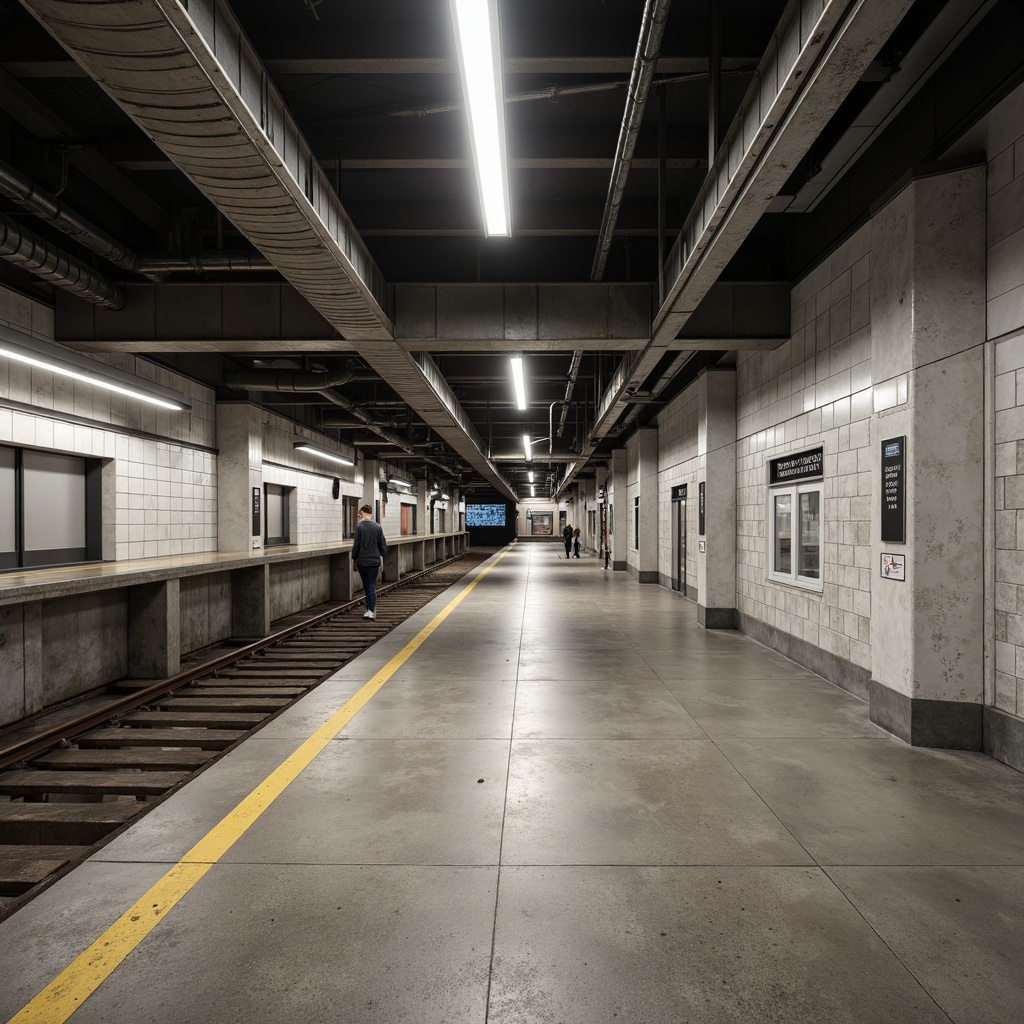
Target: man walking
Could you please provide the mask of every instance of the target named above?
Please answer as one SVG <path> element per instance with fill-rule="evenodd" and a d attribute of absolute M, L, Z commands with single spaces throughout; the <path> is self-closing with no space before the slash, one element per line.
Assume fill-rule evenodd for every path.
<path fill-rule="evenodd" d="M 562 534 L 565 550 L 565 555 L 567 559 L 570 557 L 571 548 L 573 536 L 573 528 L 567 523 L 563 530 Z"/>
<path fill-rule="evenodd" d="M 383 531 L 378 523 L 373 520 L 373 508 L 368 504 L 364 504 L 359 511 L 359 520 L 355 531 L 352 552 L 353 571 L 358 571 L 364 587 L 367 609 L 362 618 L 373 620 L 375 616 L 376 592 L 376 581 L 387 547 Z"/>

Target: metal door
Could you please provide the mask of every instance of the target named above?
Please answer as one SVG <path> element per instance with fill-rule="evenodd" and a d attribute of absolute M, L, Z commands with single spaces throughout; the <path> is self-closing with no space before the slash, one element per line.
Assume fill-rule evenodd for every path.
<path fill-rule="evenodd" d="M 673 544 L 672 567 L 672 589 L 686 596 L 686 519 L 687 485 L 683 484 L 672 488 L 672 530 Z"/>

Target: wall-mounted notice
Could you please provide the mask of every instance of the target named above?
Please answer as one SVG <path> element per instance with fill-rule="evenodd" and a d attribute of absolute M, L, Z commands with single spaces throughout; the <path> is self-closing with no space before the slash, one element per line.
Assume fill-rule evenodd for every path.
<path fill-rule="evenodd" d="M 769 485 L 775 485 L 797 480 L 816 478 L 823 476 L 823 446 L 770 460 L 769 466 Z"/>
<path fill-rule="evenodd" d="M 905 480 L 906 458 L 906 436 L 901 436 L 882 440 L 881 478 L 881 541 L 886 542 L 905 543 Z"/>
<path fill-rule="evenodd" d="M 706 553 L 706 540 L 701 539 L 698 543 L 699 547 L 698 549 L 700 553 Z"/>
<path fill-rule="evenodd" d="M 881 569 L 880 574 L 883 578 L 901 581 L 905 581 L 906 560 L 905 555 L 893 553 L 882 553 L 881 558 Z"/>
<path fill-rule="evenodd" d="M 706 521 L 705 512 L 705 481 L 700 481 L 699 486 L 698 517 L 699 522 L 698 527 L 698 534 L 701 536 L 705 535 L 706 531 L 705 525 Z"/>
<path fill-rule="evenodd" d="M 256 537 L 261 535 L 262 528 L 261 497 L 261 488 L 257 487 L 252 487 L 252 536 Z"/>

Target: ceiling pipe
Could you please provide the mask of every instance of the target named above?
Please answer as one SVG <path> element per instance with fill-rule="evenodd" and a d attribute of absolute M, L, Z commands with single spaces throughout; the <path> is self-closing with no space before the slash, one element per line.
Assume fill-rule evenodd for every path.
<path fill-rule="evenodd" d="M 354 370 L 350 365 L 343 370 L 332 373 L 328 371 L 267 370 L 236 370 L 228 371 L 223 375 L 226 386 L 253 391 L 288 392 L 322 392 L 348 383 L 354 375 Z"/>
<path fill-rule="evenodd" d="M 152 276 L 180 272 L 192 272 L 199 274 L 221 272 L 244 272 L 277 271 L 276 267 L 262 255 L 245 253 L 222 253 L 221 252 L 188 256 L 140 256 L 137 260 L 137 272 L 145 276 Z"/>
<path fill-rule="evenodd" d="M 595 282 L 600 281 L 603 275 L 637 140 L 663 37 L 670 0 L 647 0 L 646 4 L 619 137 L 591 278 Z"/>
<path fill-rule="evenodd" d="M 103 258 L 126 270 L 135 272 L 137 268 L 137 257 L 133 250 L 101 229 L 86 218 L 62 204 L 59 198 L 42 188 L 25 175 L 5 162 L 0 161 L 0 194 L 14 201 L 36 216 L 48 222 L 62 232 Z"/>
<path fill-rule="evenodd" d="M 123 292 L 104 277 L 75 257 L 6 216 L 0 213 L 0 258 L 5 260 L 85 300 L 105 308 L 116 310 L 122 309 L 125 300 Z"/>

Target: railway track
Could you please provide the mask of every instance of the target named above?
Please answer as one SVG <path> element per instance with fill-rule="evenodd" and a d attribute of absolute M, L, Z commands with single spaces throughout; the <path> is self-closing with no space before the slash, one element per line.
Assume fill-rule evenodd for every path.
<path fill-rule="evenodd" d="M 69 720 L 6 746 L 0 735 L 0 920 L 11 914 L 220 757 L 234 747 L 491 555 L 492 551 L 474 550 L 378 589 L 377 615 L 373 621 L 362 619 L 363 600 L 319 606 L 275 623 L 275 633 L 258 641 L 228 641 L 174 677 L 158 681 L 122 680 L 108 687 L 109 701 Z"/>

